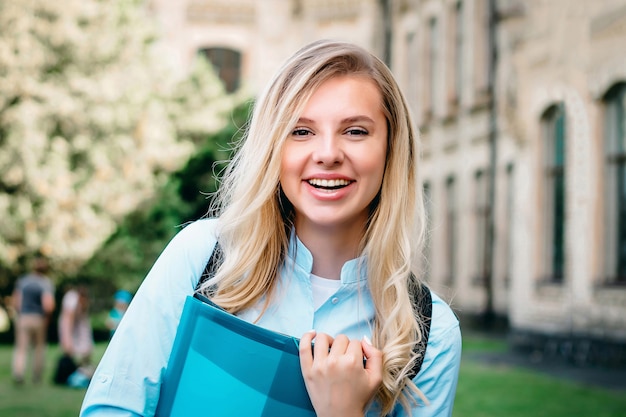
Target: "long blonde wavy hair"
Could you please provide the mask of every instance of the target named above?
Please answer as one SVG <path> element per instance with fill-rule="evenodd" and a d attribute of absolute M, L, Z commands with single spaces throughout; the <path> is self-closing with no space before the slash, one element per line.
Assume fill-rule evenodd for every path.
<path fill-rule="evenodd" d="M 376 396 L 384 415 L 389 414 L 398 401 L 408 410 L 413 397 L 408 391 L 424 396 L 407 376 L 415 359 L 412 349 L 422 336 L 422 324 L 413 307 L 413 296 L 419 274 L 414 270 L 423 234 L 424 215 L 421 186 L 418 180 L 418 137 L 411 120 L 407 104 L 391 72 L 383 62 L 362 48 L 349 43 L 333 41 L 318 41 L 301 48 L 281 68 L 255 103 L 254 110 L 237 153 L 225 171 L 212 213 L 219 214 L 219 241 L 223 251 L 223 260 L 214 277 L 206 282 L 200 290 L 205 292 L 212 288 L 211 295 L 214 301 L 232 313 L 246 309 L 263 299 L 266 307 L 271 300 L 277 275 L 284 260 L 292 226 L 293 210 L 281 194 L 279 179 L 282 149 L 309 98 L 322 83 L 333 77 L 343 75 L 357 75 L 370 77 L 380 89 L 383 109 L 388 125 L 388 149 L 384 175 L 379 195 L 372 204 L 370 219 L 360 245 L 367 260 L 368 282 L 376 312 L 373 327 L 373 344 L 383 351 L 384 369 L 383 382 Z"/>

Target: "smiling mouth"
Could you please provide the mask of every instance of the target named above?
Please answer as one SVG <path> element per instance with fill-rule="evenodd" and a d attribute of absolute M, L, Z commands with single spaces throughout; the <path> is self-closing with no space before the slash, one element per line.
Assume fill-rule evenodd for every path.
<path fill-rule="evenodd" d="M 311 179 L 306 181 L 312 186 L 318 189 L 333 190 L 340 189 L 350 185 L 353 181 L 342 179 Z"/>

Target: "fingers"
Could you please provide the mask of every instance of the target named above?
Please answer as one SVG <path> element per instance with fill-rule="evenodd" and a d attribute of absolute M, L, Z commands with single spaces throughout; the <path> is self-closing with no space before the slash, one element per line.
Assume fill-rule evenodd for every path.
<path fill-rule="evenodd" d="M 350 341 L 347 336 L 341 334 L 336 337 L 331 343 L 329 354 L 337 356 L 347 353 L 348 348 Z"/>
<path fill-rule="evenodd" d="M 382 381 L 383 361 L 383 355 L 381 351 L 372 346 L 368 339 L 364 338 L 361 342 L 362 351 L 366 359 L 366 363 L 365 367 L 367 371 L 369 371 L 370 375 L 377 376 L 381 376 Z"/>
<path fill-rule="evenodd" d="M 299 354 L 301 367 L 303 370 L 307 370 L 311 368 L 313 361 L 313 353 L 312 342 L 316 335 L 315 330 L 311 330 L 303 335 L 300 340 L 299 345 Z"/>
<path fill-rule="evenodd" d="M 314 329 L 301 336 L 299 347 L 301 367 L 309 371 L 315 363 L 319 364 L 326 363 L 327 366 L 351 366 L 350 363 L 356 363 L 363 364 L 363 359 L 366 359 L 364 368 L 375 374 L 382 374 L 382 352 L 374 347 L 366 336 L 362 341 L 351 340 L 346 336 L 341 334 L 334 338 L 327 334 L 323 333 L 318 334 Z"/>
<path fill-rule="evenodd" d="M 334 338 L 324 333 L 318 333 L 311 331 L 302 336 L 300 343 L 300 359 L 304 380 L 313 405 L 318 415 L 352 415 L 356 412 L 361 413 L 374 396 L 382 380 L 382 352 L 365 341 L 351 340 L 345 335 L 338 335 Z M 368 359 L 364 368 L 364 357 Z M 313 349 L 310 345 L 314 339 Z"/>
<path fill-rule="evenodd" d="M 318 359 L 318 362 L 323 359 L 325 359 L 328 355 L 332 345 L 334 343 L 333 339 L 330 335 L 323 333 L 318 333 L 315 338 L 314 349 L 314 358 Z"/>
<path fill-rule="evenodd" d="M 327 370 L 331 368 L 344 369 L 344 370 L 354 366 L 357 369 L 363 369 L 364 365 L 365 352 L 363 349 L 362 342 L 357 340 L 351 340 L 345 335 L 341 334 L 334 338 L 327 334 L 323 333 L 318 333 L 313 330 L 306 333 L 301 337 L 299 346 L 300 360 L 303 371 L 318 369 L 318 371 Z M 370 355 L 375 355 L 376 349 L 370 346 L 370 350 L 375 351 Z"/>

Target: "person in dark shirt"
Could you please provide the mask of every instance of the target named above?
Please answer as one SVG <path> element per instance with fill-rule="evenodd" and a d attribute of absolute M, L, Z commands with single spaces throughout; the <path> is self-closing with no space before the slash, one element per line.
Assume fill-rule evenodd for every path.
<path fill-rule="evenodd" d="M 32 271 L 22 276 L 17 280 L 12 299 L 14 308 L 17 313 L 15 327 L 15 346 L 13 360 L 12 375 L 16 384 L 23 384 L 27 360 L 31 349 L 33 352 L 32 379 L 34 383 L 40 383 L 42 378 L 45 364 L 45 351 L 47 343 L 47 328 L 50 316 L 55 308 L 54 287 L 50 278 L 46 275 L 49 270 L 49 264 L 45 258 L 39 257 L 33 261 Z"/>

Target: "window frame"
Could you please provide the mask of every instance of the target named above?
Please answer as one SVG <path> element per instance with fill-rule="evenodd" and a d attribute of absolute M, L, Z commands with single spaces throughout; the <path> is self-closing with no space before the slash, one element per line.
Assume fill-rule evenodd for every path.
<path fill-rule="evenodd" d="M 456 273 L 457 240 L 458 236 L 457 230 L 458 224 L 458 209 L 457 204 L 458 200 L 457 191 L 457 182 L 454 176 L 447 176 L 445 183 L 445 263 L 446 267 L 445 271 L 444 280 L 445 284 L 452 286 L 456 281 L 455 277 Z"/>
<path fill-rule="evenodd" d="M 474 222 L 474 234 L 475 238 L 474 251 L 474 274 L 472 284 L 479 286 L 486 286 L 490 267 L 487 263 L 488 244 L 487 239 L 490 211 L 488 190 L 489 178 L 489 174 L 487 170 L 483 169 L 477 169 L 474 174 L 474 204 L 473 208 Z"/>
<path fill-rule="evenodd" d="M 603 197 L 604 205 L 604 252 L 603 256 L 604 268 L 603 275 L 605 284 L 612 285 L 626 286 L 626 80 L 613 85 L 607 92 L 603 98 L 604 110 L 603 154 L 604 176 L 604 193 Z"/>
<path fill-rule="evenodd" d="M 542 175 L 543 187 L 543 267 L 544 281 L 550 283 L 561 284 L 565 281 L 566 267 L 566 185 L 566 111 L 563 103 L 558 103 L 549 107 L 543 114 L 541 118 L 541 136 L 543 148 L 543 171 Z"/>
<path fill-rule="evenodd" d="M 242 52 L 231 48 L 219 46 L 213 46 L 211 47 L 202 48 L 197 52 L 210 62 L 219 78 L 223 82 L 226 93 L 233 93 L 239 89 L 241 85 L 242 75 Z"/>

